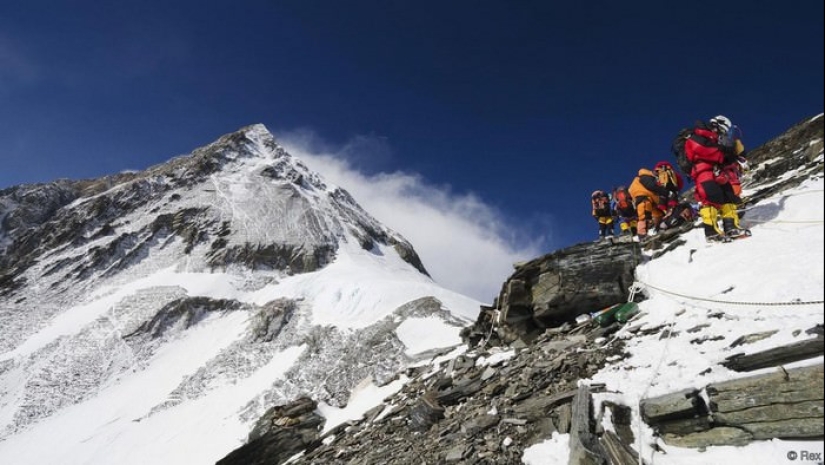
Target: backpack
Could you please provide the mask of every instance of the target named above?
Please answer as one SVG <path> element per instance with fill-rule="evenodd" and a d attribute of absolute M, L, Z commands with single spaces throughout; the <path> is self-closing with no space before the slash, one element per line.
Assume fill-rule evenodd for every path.
<path fill-rule="evenodd" d="M 693 132 L 693 128 L 689 127 L 680 130 L 674 139 L 670 147 L 670 150 L 676 158 L 676 165 L 685 175 L 690 176 L 690 172 L 693 168 L 693 163 L 690 162 L 685 151 L 685 143 Z"/>
<path fill-rule="evenodd" d="M 635 208 L 633 204 L 632 198 L 626 187 L 620 186 L 615 189 L 613 194 L 614 202 L 615 207 L 617 211 L 622 212 L 635 212 Z"/>
<path fill-rule="evenodd" d="M 658 172 L 658 180 L 660 185 L 671 191 L 678 191 L 679 183 L 677 179 L 676 174 L 670 165 L 660 164 L 662 165 L 658 165 L 657 174 Z"/>
<path fill-rule="evenodd" d="M 611 216 L 610 199 L 608 195 L 602 191 L 594 191 L 591 197 L 592 202 L 593 214 L 597 216 Z"/>

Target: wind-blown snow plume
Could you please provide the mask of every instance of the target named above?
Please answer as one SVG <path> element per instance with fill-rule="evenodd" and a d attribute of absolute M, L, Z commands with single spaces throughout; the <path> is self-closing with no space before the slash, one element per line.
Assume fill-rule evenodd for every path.
<path fill-rule="evenodd" d="M 365 164 L 361 148 L 378 146 L 378 165 L 388 149 L 382 143 L 366 143 L 362 137 L 357 140 L 357 152 L 348 144 L 341 148 L 332 147 L 319 141 L 310 131 L 293 131 L 285 134 L 282 139 L 285 146 L 309 165 L 337 184 L 346 186 L 369 212 L 394 229 L 401 232 L 414 244 L 434 279 L 444 286 L 489 303 L 499 292 L 501 283 L 512 271 L 512 264 L 546 252 L 553 227 L 548 219 L 538 228 L 534 219 L 508 219 L 506 215 L 471 193 L 459 194 L 452 192 L 449 186 L 434 186 L 427 183 L 418 175 L 401 172 L 366 174 L 357 167 Z M 351 163 L 352 158 L 362 163 Z"/>

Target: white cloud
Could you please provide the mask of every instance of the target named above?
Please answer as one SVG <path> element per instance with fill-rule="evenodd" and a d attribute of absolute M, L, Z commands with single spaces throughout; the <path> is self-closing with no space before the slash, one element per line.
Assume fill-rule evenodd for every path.
<path fill-rule="evenodd" d="M 455 194 L 449 186 L 434 186 L 417 174 L 400 171 L 366 174 L 354 166 L 353 156 L 361 166 L 370 166 L 370 148 L 378 148 L 378 164 L 385 162 L 391 151 L 385 140 L 378 138 L 370 143 L 367 136 L 359 136 L 340 147 L 334 147 L 322 141 L 311 130 L 275 132 L 279 143 L 292 155 L 302 160 L 313 170 L 322 174 L 326 180 L 349 191 L 363 208 L 384 224 L 401 234 L 412 243 L 433 279 L 443 286 L 484 302 L 490 302 L 497 296 L 501 285 L 513 271 L 512 263 L 537 256 L 546 251 L 547 236 L 530 234 L 528 221 L 517 223 L 471 192 Z M 365 150 L 355 152 L 354 147 Z"/>

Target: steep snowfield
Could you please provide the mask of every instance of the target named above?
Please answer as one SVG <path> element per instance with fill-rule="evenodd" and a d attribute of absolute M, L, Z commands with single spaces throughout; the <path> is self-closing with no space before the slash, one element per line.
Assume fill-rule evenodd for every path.
<path fill-rule="evenodd" d="M 431 295 L 442 301 L 457 317 L 472 321 L 479 315 L 480 303 L 474 300 L 436 286 L 430 278 L 418 272 L 400 259 L 391 248 L 379 247 L 367 253 L 345 244 L 348 251 L 332 264 L 319 271 L 285 278 L 277 284 L 267 286 L 249 296 L 251 302 L 261 304 L 279 297 L 298 297 L 306 300 L 313 309 L 313 324 L 330 325 L 343 328 L 356 328 L 371 324 L 387 315 L 400 306 L 423 295 Z"/>
<path fill-rule="evenodd" d="M 250 373 L 244 373 L 231 366 L 210 367 L 209 363 L 247 335 L 252 311 L 236 311 L 212 315 L 158 348 L 151 358 L 131 367 L 135 354 L 128 346 L 121 355 L 127 359 L 115 361 L 100 353 L 99 362 L 122 366 L 92 395 L 33 424 L 30 428 L 4 437 L 0 444 L 0 457 L 14 457 L 9 463 L 113 464 L 139 464 L 212 463 L 243 443 L 256 415 L 241 415 L 247 404 L 267 393 L 307 349 L 303 344 L 255 354 L 266 359 Z M 100 296 L 97 300 L 68 310 L 14 351 L 2 354 L 2 360 L 31 359 L 34 364 L 42 363 L 43 348 L 83 333 L 86 328 L 107 321 L 110 333 L 91 343 L 113 344 L 136 314 L 118 315 L 115 308 L 124 298 L 164 286 L 181 288 L 186 295 L 236 299 L 242 302 L 263 304 L 281 297 L 298 298 L 310 313 L 307 318 L 312 325 L 333 325 L 345 330 L 367 326 L 392 315 L 399 306 L 422 296 L 435 296 L 459 316 L 476 317 L 480 303 L 440 288 L 397 257 L 391 248 L 370 252 L 346 247 L 335 263 L 316 272 L 294 276 L 256 291 L 243 291 L 239 277 L 222 274 L 178 273 L 168 268 Z M 438 316 L 401 320 L 398 316 L 398 336 L 409 356 L 428 350 L 460 343 L 459 329 L 470 320 L 447 320 Z M 0 419 L 6 425 L 27 400 L 19 391 L 30 375 L 23 362 L 0 375 L 3 402 L 0 406 Z M 206 366 L 223 371 L 220 381 L 184 400 L 175 397 L 179 384 Z M 348 417 L 332 406 L 325 406 L 332 417 Z"/>

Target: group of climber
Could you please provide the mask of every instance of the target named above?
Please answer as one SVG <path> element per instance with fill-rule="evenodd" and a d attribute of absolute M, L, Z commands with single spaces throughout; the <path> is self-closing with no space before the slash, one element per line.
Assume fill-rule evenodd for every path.
<path fill-rule="evenodd" d="M 622 234 L 628 234 L 641 241 L 661 230 L 669 229 L 694 220 L 697 213 L 701 217 L 706 240 L 710 242 L 727 242 L 731 239 L 750 235 L 750 231 L 740 226 L 737 206 L 740 202 L 742 172 L 747 168 L 746 154 L 739 130 L 726 116 L 718 115 L 707 121 L 697 121 L 695 125 L 680 132 L 673 144 L 672 151 L 681 170 L 690 177 L 695 186 L 694 195 L 698 205 L 685 201 L 680 201 L 680 193 L 684 186 L 684 180 L 668 161 L 658 162 L 653 169 L 642 168 L 628 187 L 619 186 L 609 193 L 598 189 L 592 193 L 592 215 L 599 223 L 599 239 L 608 238 L 614 236 L 614 226 L 617 221 Z"/>
<path fill-rule="evenodd" d="M 674 170 L 670 163 L 663 161 L 656 164 L 653 170 L 645 168 L 640 169 L 637 175 L 627 187 L 623 185 L 615 188 L 611 194 L 601 190 L 594 191 L 591 196 L 593 209 L 592 214 L 599 224 L 599 238 L 613 237 L 614 233 L 614 225 L 617 221 L 622 234 L 629 234 L 641 240 L 661 229 L 665 229 L 682 223 L 688 219 L 692 219 L 693 212 L 692 208 L 680 208 L 679 193 L 684 185 L 682 176 Z M 686 219 L 683 215 L 689 215 Z"/>

